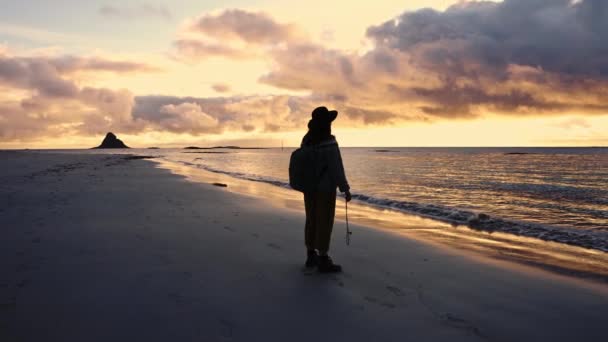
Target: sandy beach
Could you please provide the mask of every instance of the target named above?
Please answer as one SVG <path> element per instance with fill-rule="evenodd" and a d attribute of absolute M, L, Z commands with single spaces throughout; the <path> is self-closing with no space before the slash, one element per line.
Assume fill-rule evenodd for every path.
<path fill-rule="evenodd" d="M 608 287 L 603 283 L 562 276 L 540 270 L 487 261 L 370 226 L 352 223 L 357 241 L 348 247 L 343 242 L 343 226 L 337 225 L 332 244 L 332 257 L 346 268 L 344 274 L 324 275 L 304 269 L 303 212 L 275 205 L 263 196 L 244 195 L 201 182 L 194 182 L 160 167 L 152 160 L 144 160 L 122 155 L 89 155 L 22 152 L 0 152 L 0 176 L 0 341 L 511 341 L 599 341 L 606 338 L 608 319 Z M 416 221 L 423 225 L 432 225 L 431 221 Z"/>

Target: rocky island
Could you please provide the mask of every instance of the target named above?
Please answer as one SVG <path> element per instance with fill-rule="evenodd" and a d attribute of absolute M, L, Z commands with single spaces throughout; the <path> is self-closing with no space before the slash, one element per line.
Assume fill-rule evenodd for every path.
<path fill-rule="evenodd" d="M 97 147 L 95 147 L 96 149 L 115 148 L 130 148 L 124 144 L 123 141 L 117 138 L 116 135 L 111 132 L 108 132 L 105 137 L 101 144 Z"/>

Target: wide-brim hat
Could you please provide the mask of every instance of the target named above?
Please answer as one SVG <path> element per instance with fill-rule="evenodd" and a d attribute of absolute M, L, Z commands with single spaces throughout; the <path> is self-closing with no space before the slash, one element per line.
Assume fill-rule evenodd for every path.
<path fill-rule="evenodd" d="M 326 106 L 322 106 L 314 109 L 312 113 L 312 119 L 315 120 L 322 121 L 331 122 L 335 120 L 338 114 L 339 113 L 335 110 L 328 110 Z"/>

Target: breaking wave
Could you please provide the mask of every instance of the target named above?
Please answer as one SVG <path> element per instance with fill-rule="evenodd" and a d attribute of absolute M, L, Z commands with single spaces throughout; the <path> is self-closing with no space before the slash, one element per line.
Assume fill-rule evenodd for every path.
<path fill-rule="evenodd" d="M 353 193 L 353 199 L 358 203 L 381 209 L 386 209 L 411 214 L 459 226 L 465 226 L 476 230 L 488 232 L 498 232 L 540 239 L 546 241 L 556 242 L 591 249 L 608 252 L 608 232 L 602 229 L 592 230 L 583 230 L 572 228 L 558 227 L 529 222 L 511 220 L 490 216 L 489 214 L 470 211 L 446 206 L 381 198 L 359 193 Z M 190 162 L 180 161 L 182 164 L 215 173 L 222 174 L 245 180 L 265 183 L 284 188 L 291 189 L 288 183 L 281 180 L 244 173 L 221 170 L 204 165 Z"/>

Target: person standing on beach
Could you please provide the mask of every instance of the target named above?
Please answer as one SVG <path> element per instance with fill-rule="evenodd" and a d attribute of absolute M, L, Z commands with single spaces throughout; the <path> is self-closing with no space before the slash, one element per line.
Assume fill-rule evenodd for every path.
<path fill-rule="evenodd" d="M 327 273 L 341 272 L 341 266 L 334 263 L 328 254 L 335 215 L 336 197 L 336 187 L 343 193 L 347 202 L 351 200 L 350 188 L 346 178 L 340 151 L 336 139 L 331 133 L 331 124 L 336 119 L 338 112 L 334 110 L 330 111 L 325 107 L 318 107 L 312 113 L 312 118 L 308 124 L 309 130 L 302 140 L 301 147 L 314 147 L 316 152 L 316 163 L 315 167 L 319 172 L 320 177 L 315 191 L 304 192 L 304 198 L 306 215 L 305 232 L 305 242 L 307 253 L 306 267 L 317 267 L 320 272 Z"/>

